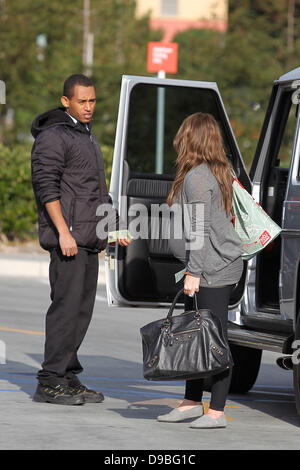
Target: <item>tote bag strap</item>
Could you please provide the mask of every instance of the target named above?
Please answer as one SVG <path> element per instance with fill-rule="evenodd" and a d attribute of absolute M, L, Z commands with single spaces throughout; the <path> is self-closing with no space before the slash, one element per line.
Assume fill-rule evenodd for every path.
<path fill-rule="evenodd" d="M 233 204 L 231 208 L 232 220 L 233 226 L 235 226 L 235 215 L 233 207 Z M 237 181 L 237 176 L 233 168 L 231 166 L 230 171 L 231 175 L 235 181 L 236 179 Z"/>
<path fill-rule="evenodd" d="M 230 170 L 231 176 L 235 179 L 237 180 L 238 179 L 236 174 L 233 168 L 231 166 Z"/>
<path fill-rule="evenodd" d="M 184 288 L 183 288 L 179 290 L 174 299 L 167 316 L 167 320 L 170 321 L 171 321 L 174 309 L 179 298 L 184 292 Z M 194 301 L 194 306 L 196 311 L 198 311 L 197 297 L 195 292 L 193 297 Z"/>

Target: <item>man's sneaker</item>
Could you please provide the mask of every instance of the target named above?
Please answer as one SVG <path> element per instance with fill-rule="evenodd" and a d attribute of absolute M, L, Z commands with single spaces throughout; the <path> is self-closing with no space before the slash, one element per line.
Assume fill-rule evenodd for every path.
<path fill-rule="evenodd" d="M 104 401 L 104 397 L 102 393 L 100 392 L 89 389 L 81 383 L 74 386 L 73 387 L 69 385 L 69 387 L 72 392 L 73 396 L 82 397 L 83 397 L 85 402 L 88 403 L 100 403 Z"/>
<path fill-rule="evenodd" d="M 85 403 L 84 395 L 78 395 L 73 394 L 69 387 L 65 385 L 58 385 L 54 386 L 44 385 L 38 384 L 36 391 L 33 397 L 33 401 L 37 402 L 57 404 L 66 405 L 81 405 Z"/>

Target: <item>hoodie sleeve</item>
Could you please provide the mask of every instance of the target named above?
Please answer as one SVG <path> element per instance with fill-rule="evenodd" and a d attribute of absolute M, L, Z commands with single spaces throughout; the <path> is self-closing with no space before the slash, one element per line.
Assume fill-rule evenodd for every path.
<path fill-rule="evenodd" d="M 36 139 L 32 151 L 31 165 L 32 173 L 32 183 L 38 198 L 42 204 L 60 199 L 60 181 L 65 165 L 65 154 L 66 152 L 65 145 L 58 133 L 52 129 L 48 129 L 41 132 Z"/>

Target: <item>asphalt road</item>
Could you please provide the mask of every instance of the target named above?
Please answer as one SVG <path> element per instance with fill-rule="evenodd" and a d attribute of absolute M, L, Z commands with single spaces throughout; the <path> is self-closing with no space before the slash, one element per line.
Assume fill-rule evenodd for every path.
<path fill-rule="evenodd" d="M 85 340 L 79 352 L 84 371 L 81 375 L 81 381 L 90 387 L 102 391 L 107 399 L 101 404 L 87 404 L 75 407 L 36 403 L 31 399 L 36 387 L 36 373 L 40 366 L 43 356 L 45 312 L 49 304 L 49 289 L 47 281 L 43 279 L 7 278 L 1 277 L 0 282 L 0 360 L 5 347 L 6 364 L 0 364 L 0 449 L 12 450 L 17 449 L 70 449 L 101 450 L 111 457 L 113 450 L 152 449 L 160 450 L 261 449 L 300 449 L 300 419 L 297 415 L 293 395 L 292 374 L 281 370 L 274 362 L 278 354 L 265 352 L 258 379 L 252 390 L 247 395 L 229 395 L 226 410 L 228 425 L 226 429 L 212 430 L 191 430 L 188 423 L 167 424 L 157 422 L 155 418 L 176 405 L 182 396 L 184 388 L 183 383 L 149 383 L 143 379 L 141 364 L 141 345 L 139 328 L 150 321 L 164 316 L 165 310 L 107 308 L 105 286 L 99 286 L 93 319 Z M 209 392 L 204 397 L 205 407 L 209 405 Z"/>

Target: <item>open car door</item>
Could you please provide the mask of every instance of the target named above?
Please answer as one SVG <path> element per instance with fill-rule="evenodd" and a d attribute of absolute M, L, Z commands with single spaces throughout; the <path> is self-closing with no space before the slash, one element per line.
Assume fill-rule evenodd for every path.
<path fill-rule="evenodd" d="M 140 231 L 140 237 L 134 239 L 130 245 L 125 248 L 116 244 L 107 246 L 105 263 L 108 302 L 110 306 L 123 306 L 134 305 L 142 307 L 165 306 L 169 304 L 183 284 L 183 280 L 175 284 L 174 274 L 185 267 L 169 252 L 168 241 L 161 236 L 165 222 L 163 211 L 159 212 L 150 210 L 154 206 L 165 204 L 175 176 L 175 163 L 177 156 L 173 147 L 173 140 L 181 123 L 187 116 L 196 112 L 210 113 L 214 116 L 221 128 L 227 155 L 232 164 L 239 179 L 245 188 L 251 193 L 251 183 L 238 148 L 217 84 L 213 82 L 192 81 L 133 76 L 123 76 L 121 90 L 110 187 L 109 191 L 114 205 L 123 219 L 135 224 L 135 228 Z M 246 263 L 241 281 L 233 291 L 230 304 L 232 308 L 237 306 L 243 297 L 247 267 Z"/>

